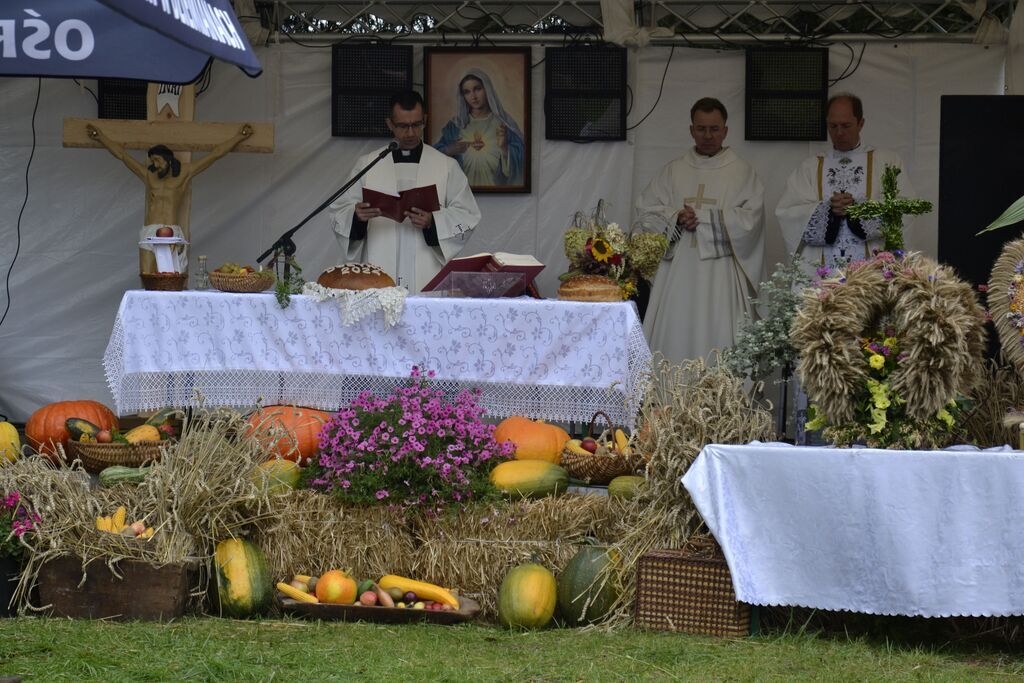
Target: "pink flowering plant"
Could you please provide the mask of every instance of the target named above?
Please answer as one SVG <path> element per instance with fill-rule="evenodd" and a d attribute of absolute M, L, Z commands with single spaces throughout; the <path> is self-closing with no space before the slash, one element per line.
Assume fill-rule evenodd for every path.
<path fill-rule="evenodd" d="M 494 466 L 510 457 L 515 447 L 508 443 L 497 444 L 493 437 L 495 427 L 481 421 L 484 411 L 476 402 L 480 391 L 462 391 L 449 403 L 443 392 L 429 387 L 419 369 L 414 366 L 411 374 L 412 382 L 381 399 L 366 391 L 326 423 L 319 434 L 320 459 L 307 477 L 313 488 L 333 493 L 343 500 L 359 503 L 378 503 L 435 510 L 488 497 L 495 491 L 488 480 Z M 427 372 L 426 379 L 433 378 L 433 372 Z"/>
<path fill-rule="evenodd" d="M 12 491 L 0 499 L 0 557 L 12 557 L 20 560 L 28 548 L 21 541 L 25 535 L 35 530 L 36 524 L 41 521 L 39 515 L 29 509 L 19 491 Z"/>

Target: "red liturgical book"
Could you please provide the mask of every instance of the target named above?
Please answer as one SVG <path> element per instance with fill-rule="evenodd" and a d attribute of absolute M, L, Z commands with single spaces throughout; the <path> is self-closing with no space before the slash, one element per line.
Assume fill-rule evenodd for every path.
<path fill-rule="evenodd" d="M 430 212 L 440 210 L 436 185 L 430 185 L 410 189 L 400 192 L 397 196 L 363 187 L 362 194 L 363 201 L 382 211 L 383 216 L 400 223 L 405 220 L 405 212 L 414 208 Z"/>
<path fill-rule="evenodd" d="M 421 291 L 434 291 L 445 279 L 449 274 L 455 272 L 484 273 L 488 272 L 521 273 L 523 276 L 515 287 L 505 293 L 504 296 L 518 296 L 526 290 L 545 266 L 531 255 L 524 255 L 499 252 L 495 253 L 483 253 L 470 256 L 454 258 L 448 261 L 436 276 Z"/>

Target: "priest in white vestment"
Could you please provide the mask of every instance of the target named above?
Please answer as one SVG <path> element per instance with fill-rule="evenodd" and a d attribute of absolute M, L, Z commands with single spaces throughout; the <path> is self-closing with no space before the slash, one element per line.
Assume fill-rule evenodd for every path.
<path fill-rule="evenodd" d="M 747 313 L 753 313 L 750 297 L 755 297 L 764 273 L 763 208 L 763 187 L 752 167 L 723 145 L 727 132 L 725 106 L 714 98 L 702 98 L 692 107 L 690 132 L 696 144 L 681 157 L 667 164 L 644 190 L 636 205 L 640 214 L 654 212 L 664 217 L 672 228 L 669 248 L 655 277 L 643 328 L 652 349 L 675 363 L 691 358 L 706 357 L 711 350 L 731 347 Z"/>
<path fill-rule="evenodd" d="M 827 125 L 832 147 L 829 151 L 806 159 L 790 176 L 776 211 L 788 253 L 801 256 L 811 274 L 822 266 L 830 269 L 841 268 L 852 261 L 865 259 L 884 248 L 880 219 L 852 220 L 844 213 L 848 205 L 882 197 L 881 178 L 886 165 L 893 165 L 903 170 L 902 160 L 895 153 L 863 143 L 859 137 L 864 124 L 862 104 L 855 95 L 841 94 L 830 98 L 827 110 Z M 900 176 L 901 195 L 914 196 L 905 173 Z"/>
<path fill-rule="evenodd" d="M 398 143 L 398 148 L 378 162 L 331 206 L 335 232 L 347 261 L 369 262 L 379 266 L 413 293 L 419 292 L 450 258 L 458 255 L 482 216 L 465 175 L 456 161 L 422 142 L 422 135 L 426 121 L 422 97 L 417 93 L 410 91 L 394 96 L 387 124 Z M 381 211 L 362 201 L 363 187 L 393 195 L 408 189 L 436 185 L 440 209 L 432 212 L 414 206 L 400 223 L 382 216 Z M 354 166 L 350 178 L 381 154 L 381 150 L 361 157 Z"/>

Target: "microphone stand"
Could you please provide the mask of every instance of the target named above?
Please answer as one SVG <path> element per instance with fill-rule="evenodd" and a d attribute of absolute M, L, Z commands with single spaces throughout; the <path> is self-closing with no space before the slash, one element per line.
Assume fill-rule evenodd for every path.
<path fill-rule="evenodd" d="M 273 261 L 281 254 L 285 255 L 283 271 L 284 282 L 288 282 L 290 275 L 290 267 L 289 260 L 296 252 L 297 248 L 291 236 L 316 215 L 326 208 L 359 180 L 375 165 L 385 157 L 391 154 L 399 145 L 397 141 L 393 141 L 357 174 L 348 181 L 328 199 L 315 209 L 298 224 L 281 235 L 276 242 L 256 259 L 258 264 L 265 260 Z"/>

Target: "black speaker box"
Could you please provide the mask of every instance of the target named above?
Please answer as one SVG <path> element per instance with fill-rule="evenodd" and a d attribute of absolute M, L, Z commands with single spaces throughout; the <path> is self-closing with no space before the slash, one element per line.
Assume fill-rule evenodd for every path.
<path fill-rule="evenodd" d="M 828 96 L 828 48 L 773 47 L 746 50 L 746 86 L 745 139 L 755 141 L 814 141 L 826 139 L 826 107 Z"/>
<path fill-rule="evenodd" d="M 384 120 L 391 114 L 387 107 L 391 98 L 398 91 L 411 90 L 413 86 L 413 46 L 375 45 L 352 45 L 340 43 L 332 46 L 332 135 L 340 137 L 392 137 Z"/>
<path fill-rule="evenodd" d="M 109 119 L 147 120 L 147 102 L 148 82 L 144 80 L 111 78 L 99 78 L 97 90 L 98 106 L 98 118 Z"/>
<path fill-rule="evenodd" d="M 545 49 L 545 137 L 549 140 L 594 141 L 626 140 L 627 53 L 625 48 L 613 47 L 572 46 Z"/>

